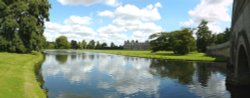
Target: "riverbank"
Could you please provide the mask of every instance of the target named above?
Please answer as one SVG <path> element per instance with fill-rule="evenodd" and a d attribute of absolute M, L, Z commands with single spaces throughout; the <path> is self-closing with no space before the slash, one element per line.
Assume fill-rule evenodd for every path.
<path fill-rule="evenodd" d="M 40 88 L 40 84 L 41 83 L 37 82 L 35 72 L 35 66 L 40 62 L 43 60 L 43 55 L 39 53 L 35 54 L 25 54 L 5 53 L 0 53 L 0 98 L 46 98 L 46 95 L 44 91 Z"/>
<path fill-rule="evenodd" d="M 140 57 L 146 58 L 159 59 L 175 60 L 190 61 L 202 61 L 215 62 L 219 62 L 226 61 L 226 59 L 221 57 L 214 57 L 208 56 L 204 53 L 192 52 L 186 55 L 176 55 L 171 51 L 162 51 L 154 53 L 151 53 L 151 51 L 146 51 L 130 50 L 84 50 L 82 51 L 93 52 L 105 53 L 114 54 L 127 56 Z"/>

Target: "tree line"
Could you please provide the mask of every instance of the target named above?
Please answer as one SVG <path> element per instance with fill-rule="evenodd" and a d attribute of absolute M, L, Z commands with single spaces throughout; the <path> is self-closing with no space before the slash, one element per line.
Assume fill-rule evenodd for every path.
<path fill-rule="evenodd" d="M 47 42 L 46 45 L 46 49 L 123 49 L 123 46 L 120 45 L 120 46 L 115 45 L 112 41 L 108 47 L 108 44 L 104 42 L 102 43 L 101 43 L 98 41 L 92 40 L 88 42 L 84 40 L 80 41 L 80 42 L 73 40 L 72 40 L 69 42 L 66 36 L 58 36 L 60 37 L 56 38 L 55 42 Z"/>
<path fill-rule="evenodd" d="M 149 37 L 150 43 L 151 48 L 152 52 L 162 51 L 169 50 L 173 51 L 175 54 L 179 54 L 182 55 L 187 54 L 192 51 L 205 52 L 206 52 L 206 47 L 209 46 L 223 43 L 229 41 L 230 37 L 230 29 L 227 28 L 223 33 L 216 34 L 212 34 L 212 30 L 211 32 L 207 26 L 208 22 L 204 20 L 198 25 L 198 27 L 194 29 L 188 28 L 183 28 L 183 29 L 170 32 L 162 32 L 153 34 Z M 196 32 L 195 31 L 196 36 L 196 39 L 194 38 L 193 33 L 195 30 Z"/>

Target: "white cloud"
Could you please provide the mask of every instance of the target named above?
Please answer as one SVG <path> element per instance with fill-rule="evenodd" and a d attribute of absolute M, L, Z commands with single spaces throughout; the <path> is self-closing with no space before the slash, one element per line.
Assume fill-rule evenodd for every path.
<path fill-rule="evenodd" d="M 96 34 L 95 29 L 94 31 L 91 27 L 85 26 L 88 25 L 92 22 L 90 17 L 83 17 L 75 16 L 71 16 L 70 18 L 65 20 L 64 23 L 64 24 L 55 23 L 51 22 L 46 22 L 45 25 L 46 29 L 44 34 L 48 41 L 53 41 L 58 37 L 63 35 L 68 37 L 68 40 L 75 40 L 80 41 L 84 39 L 89 40 L 94 39 L 94 38 Z"/>
<path fill-rule="evenodd" d="M 119 35 L 130 32 L 133 34 L 131 36 L 123 37 L 121 38 L 123 39 L 119 39 L 118 38 L 119 42 L 124 42 L 120 40 L 129 40 L 124 38 L 134 39 L 138 39 L 140 41 L 145 41 L 148 37 L 150 35 L 153 33 L 162 31 L 163 30 L 162 27 L 154 23 L 162 18 L 158 10 L 158 8 L 162 7 L 162 6 L 159 2 L 154 5 L 151 4 L 143 8 L 138 8 L 138 7 L 134 5 L 128 4 L 121 6 L 118 7 L 113 11 L 106 10 L 102 12 L 99 12 L 98 15 L 102 17 L 108 17 L 112 19 L 112 23 L 106 26 L 102 27 L 101 27 L 96 31 L 100 34 L 109 34 L 109 36 L 114 36 L 109 38 L 112 39 L 115 37 L 118 33 Z M 138 32 L 140 32 L 141 35 L 144 35 L 142 36 L 138 36 Z M 112 34 L 116 34 L 116 35 L 112 35 Z"/>
<path fill-rule="evenodd" d="M 151 21 L 160 20 L 161 18 L 160 14 L 158 10 L 162 5 L 159 2 L 154 5 L 151 4 L 147 6 L 146 7 L 141 9 L 136 6 L 131 4 L 127 4 L 122 6 L 117 7 L 115 11 L 113 12 L 106 10 L 102 12 L 98 12 L 100 13 L 98 15 L 100 16 L 112 18 L 116 17 L 117 18 L 127 19 L 132 20 L 139 19 L 145 21 Z"/>
<path fill-rule="evenodd" d="M 81 5 L 88 6 L 98 3 L 104 3 L 110 6 L 117 6 L 120 4 L 116 1 L 118 0 L 58 0 L 58 2 L 59 2 L 63 5 Z"/>
<path fill-rule="evenodd" d="M 183 26 L 191 26 L 198 25 L 202 20 L 206 20 L 210 23 L 208 25 L 211 31 L 212 30 L 214 32 L 220 32 L 222 31 L 221 24 L 224 23 L 230 22 L 231 19 L 229 13 L 230 10 L 229 9 L 232 4 L 233 0 L 201 0 L 201 2 L 193 9 L 188 12 L 190 19 L 187 21 L 179 23 Z"/>
<path fill-rule="evenodd" d="M 123 19 L 131 19 L 129 20 L 139 19 L 145 21 L 147 21 L 160 20 L 161 18 L 160 14 L 158 10 L 159 3 L 157 3 L 156 6 L 151 5 L 151 4 L 146 7 L 141 9 L 134 5 L 128 4 L 123 6 L 119 6 L 114 13 L 115 13 L 116 16 Z"/>
<path fill-rule="evenodd" d="M 84 17 L 74 16 L 70 16 L 68 20 L 67 18 L 64 22 L 66 24 L 73 24 L 86 25 L 90 25 L 92 20 L 90 17 Z"/>
<path fill-rule="evenodd" d="M 161 8 L 162 7 L 161 3 L 157 2 L 155 5 L 156 7 Z"/>
<path fill-rule="evenodd" d="M 126 32 L 127 30 L 126 29 L 122 27 L 118 27 L 113 25 L 110 25 L 102 27 L 97 30 L 99 33 L 112 34 L 117 33 Z"/>
<path fill-rule="evenodd" d="M 113 18 L 114 16 L 113 12 L 106 10 L 101 12 L 100 13 L 99 11 L 98 16 L 106 17 Z"/>
<path fill-rule="evenodd" d="M 92 39 L 94 39 L 97 41 L 111 43 L 109 42 L 113 42 L 118 45 L 122 45 L 125 39 L 126 40 L 132 40 L 132 39 L 136 40 L 143 41 L 147 40 L 149 35 L 153 33 L 159 32 L 163 30 L 161 26 L 156 24 L 155 22 L 161 19 L 161 16 L 158 10 L 158 9 L 162 7 L 162 6 L 159 2 L 158 3 L 146 5 L 144 8 L 140 8 L 134 5 L 128 4 L 124 5 L 120 5 L 113 10 L 114 11 L 109 10 L 105 10 L 97 14 L 98 16 L 110 18 L 112 22 L 111 23 L 100 27 L 96 29 L 93 29 L 91 24 L 94 23 L 92 18 L 90 17 L 70 16 L 67 20 L 66 18 L 63 24 L 62 24 L 50 22 L 46 22 L 46 27 L 45 34 L 46 38 L 50 41 L 53 41 L 58 37 L 62 35 L 67 36 L 69 40 L 73 39 L 79 41 L 83 40 L 83 39 L 88 41 Z M 113 0 L 109 1 L 113 2 L 117 0 L 112 1 Z"/>
<path fill-rule="evenodd" d="M 57 1 L 64 5 L 91 5 L 101 1 L 103 0 L 59 0 Z"/>
<path fill-rule="evenodd" d="M 116 1 L 118 0 L 107 0 L 105 1 L 107 5 L 114 6 L 119 6 L 121 4 Z"/>

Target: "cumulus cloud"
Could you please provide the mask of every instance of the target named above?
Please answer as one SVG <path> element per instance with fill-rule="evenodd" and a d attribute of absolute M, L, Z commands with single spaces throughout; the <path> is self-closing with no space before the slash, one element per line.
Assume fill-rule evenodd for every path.
<path fill-rule="evenodd" d="M 113 12 L 106 10 L 105 11 L 99 12 L 98 15 L 104 17 L 106 17 L 113 18 L 114 16 Z"/>
<path fill-rule="evenodd" d="M 146 8 L 141 8 L 141 9 L 136 6 L 131 4 L 127 4 L 122 6 L 117 7 L 115 11 L 114 12 L 105 10 L 105 11 L 99 13 L 98 15 L 101 16 L 113 18 L 115 16 L 116 18 L 120 18 L 128 20 L 133 20 L 137 19 L 145 21 L 149 21 L 160 20 L 161 18 L 161 16 L 158 10 L 161 6 L 161 4 L 159 2 L 154 5 L 151 4 L 145 7 Z M 113 17 L 110 17 L 111 16 Z"/>
<path fill-rule="evenodd" d="M 90 25 L 92 20 L 92 18 L 85 16 L 86 17 L 74 16 L 70 16 L 68 20 L 67 18 L 64 22 L 66 24 L 73 24 L 86 25 Z"/>
<path fill-rule="evenodd" d="M 117 0 L 58 0 L 58 2 L 59 2 L 63 5 L 82 5 L 87 6 L 92 5 L 98 3 L 105 3 L 106 5 L 113 6 L 118 6 L 119 4 Z"/>
<path fill-rule="evenodd" d="M 208 25 L 211 31 L 212 30 L 214 32 L 220 32 L 222 31 L 221 24 L 224 23 L 230 22 L 231 19 L 229 13 L 230 10 L 229 9 L 232 4 L 233 0 L 201 0 L 201 2 L 193 9 L 188 12 L 190 19 L 187 21 L 179 23 L 182 25 L 180 26 L 193 26 L 198 25 L 202 20 L 206 20 L 210 23 Z"/>
<path fill-rule="evenodd" d="M 112 19 L 112 23 L 106 26 L 102 27 L 101 27 L 96 31 L 100 34 L 104 34 L 102 33 L 108 34 L 112 34 L 125 33 L 132 32 L 132 36 L 129 36 L 130 39 L 137 39 L 140 41 L 145 41 L 148 37 L 150 35 L 153 33 L 162 31 L 163 30 L 162 27 L 154 23 L 162 18 L 161 17 L 161 16 L 158 10 L 158 9 L 162 7 L 162 6 L 159 2 L 154 5 L 150 4 L 143 8 L 138 8 L 137 6 L 130 4 L 128 4 L 121 6 L 118 7 L 113 11 L 106 10 L 98 13 L 99 16 L 104 17 L 110 18 Z M 144 36 L 138 36 L 138 32 L 143 35 Z M 127 37 L 122 37 L 125 39 Z"/>
<path fill-rule="evenodd" d="M 121 5 L 117 6 L 114 10 L 105 10 L 101 12 L 100 11 L 97 15 L 101 17 L 111 19 L 111 23 L 93 29 L 92 24 L 93 23 L 94 23 L 92 18 L 87 16 L 82 17 L 78 16 L 70 16 L 69 18 L 65 19 L 63 23 L 46 22 L 45 25 L 46 29 L 44 34 L 49 41 L 53 41 L 58 37 L 61 35 L 67 36 L 70 40 L 75 40 L 79 41 L 83 40 L 83 39 L 88 41 L 94 39 L 97 41 L 104 42 L 108 43 L 113 42 L 118 45 L 122 45 L 125 39 L 126 40 L 135 40 L 144 41 L 148 39 L 148 36 L 154 33 L 163 31 L 162 27 L 161 26 L 156 24 L 155 22 L 160 20 L 161 16 L 158 10 L 162 7 L 161 3 L 158 2 L 154 4 L 150 4 L 142 8 L 140 8 L 135 5 L 129 4 Z M 111 4 L 113 2 L 117 0 L 110 0 Z"/>
<path fill-rule="evenodd" d="M 45 25 L 46 29 L 44 34 L 48 41 L 53 41 L 58 37 L 62 35 L 67 36 L 69 40 L 74 40 L 81 41 L 83 39 L 89 40 L 93 39 L 96 34 L 95 30 L 88 26 L 86 25 L 90 25 L 92 22 L 90 17 L 83 17 L 75 16 L 71 16 L 63 22 L 65 23 L 63 24 L 62 24 L 51 22 L 46 22 Z"/>
<path fill-rule="evenodd" d="M 117 33 L 126 32 L 126 29 L 121 27 L 121 28 L 114 25 L 107 25 L 109 26 L 102 27 L 96 31 L 107 34 L 112 34 Z"/>

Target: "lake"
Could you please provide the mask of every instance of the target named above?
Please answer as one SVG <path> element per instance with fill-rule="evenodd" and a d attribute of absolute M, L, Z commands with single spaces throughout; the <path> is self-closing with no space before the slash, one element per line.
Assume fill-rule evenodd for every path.
<path fill-rule="evenodd" d="M 45 55 L 45 60 L 42 64 L 41 68 L 41 72 L 44 82 L 42 86 L 47 92 L 47 96 L 50 98 L 229 98 L 233 96 L 233 90 L 229 91 L 226 85 L 226 63 L 191 62 L 159 60 L 124 56 L 100 53 L 83 52 L 75 51 L 48 51 Z M 239 97 L 239 93 L 235 94 Z"/>

